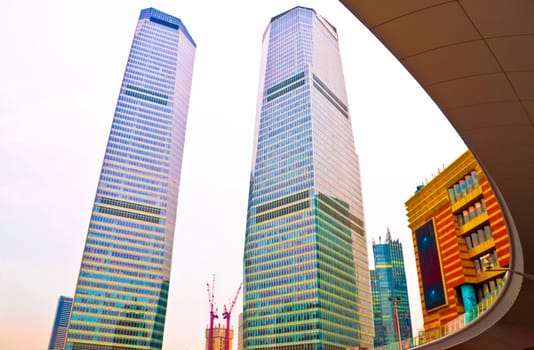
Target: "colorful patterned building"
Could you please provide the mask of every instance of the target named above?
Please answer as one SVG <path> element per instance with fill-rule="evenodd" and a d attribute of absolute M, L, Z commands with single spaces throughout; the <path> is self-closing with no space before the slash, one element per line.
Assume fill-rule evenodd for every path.
<path fill-rule="evenodd" d="M 510 252 L 507 229 L 499 205 L 487 179 L 471 152 L 467 151 L 425 185 L 419 186 L 416 193 L 406 202 L 407 214 L 414 244 L 425 331 L 428 333 L 441 328 L 464 313 L 466 322 L 471 321 L 478 304 L 491 296 L 501 285 L 506 266 L 509 264 Z"/>

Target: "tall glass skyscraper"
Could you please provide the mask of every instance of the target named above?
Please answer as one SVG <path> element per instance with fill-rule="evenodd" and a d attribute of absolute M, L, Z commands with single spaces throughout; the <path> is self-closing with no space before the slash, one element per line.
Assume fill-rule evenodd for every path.
<path fill-rule="evenodd" d="M 339 50 L 337 30 L 331 24 L 312 9 L 297 7 L 272 18 L 264 34 L 252 170 L 251 174 L 244 255 L 244 290 L 243 349 L 339 350 L 357 346 L 372 346 L 373 328 L 369 273 L 358 159 L 355 149 Z"/>
<path fill-rule="evenodd" d="M 371 271 L 371 276 L 375 332 L 374 347 L 384 346 L 399 342 L 399 333 L 402 340 L 412 338 L 411 321 L 411 316 L 410 312 L 404 261 L 402 249 L 402 245 L 399 240 L 392 240 L 389 229 L 388 229 L 384 243 L 380 242 L 376 245 L 373 241 L 373 252 L 375 264 L 375 269 Z M 395 315 L 395 306 L 397 309 L 397 315 Z M 396 345 L 395 349 L 399 349 Z"/>
<path fill-rule="evenodd" d="M 53 327 L 52 329 L 51 338 L 49 343 L 48 350 L 63 350 L 65 346 L 66 337 L 70 315 L 71 313 L 73 298 L 66 297 L 64 296 L 60 296 L 57 309 Z"/>
<path fill-rule="evenodd" d="M 69 327 L 66 350 L 78 350 L 161 349 L 166 311 L 182 158 L 196 44 L 180 19 L 152 8 L 141 10 L 119 95 L 99 180 L 80 269 Z"/>

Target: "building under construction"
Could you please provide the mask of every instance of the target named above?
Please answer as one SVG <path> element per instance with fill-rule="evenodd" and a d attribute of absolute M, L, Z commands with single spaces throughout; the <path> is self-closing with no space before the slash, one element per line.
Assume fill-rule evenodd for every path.
<path fill-rule="evenodd" d="M 215 276 L 213 276 L 212 284 L 207 283 L 208 296 L 210 309 L 209 316 L 210 314 L 210 320 L 209 325 L 205 332 L 206 344 L 205 350 L 232 350 L 232 341 L 234 332 L 230 327 L 231 314 L 236 302 L 242 287 L 242 283 L 240 284 L 234 297 L 229 306 L 224 305 L 224 312 L 221 314 L 226 323 L 224 327 L 220 325 L 215 326 L 214 323 L 215 319 L 218 318 L 218 310 L 215 304 L 214 298 L 215 282 Z"/>
<path fill-rule="evenodd" d="M 227 335 L 227 329 L 220 325 L 215 326 L 210 333 L 210 327 L 206 328 L 205 334 L 206 342 L 205 350 L 219 350 L 232 349 L 232 343 L 234 331 L 230 329 Z M 211 337 L 209 336 L 211 332 Z"/>

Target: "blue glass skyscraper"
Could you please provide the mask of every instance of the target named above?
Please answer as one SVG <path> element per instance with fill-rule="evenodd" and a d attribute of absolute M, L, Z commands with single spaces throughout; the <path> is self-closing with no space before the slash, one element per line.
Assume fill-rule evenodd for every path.
<path fill-rule="evenodd" d="M 75 293 L 66 346 L 67 350 L 161 349 L 166 312 L 183 149 L 196 44 L 180 19 L 152 8 L 141 10 L 120 91 L 96 193 Z"/>
<path fill-rule="evenodd" d="M 373 252 L 375 264 L 375 269 L 371 271 L 371 278 L 373 298 L 373 307 L 375 330 L 374 346 L 377 347 L 397 343 L 399 342 L 399 331 L 401 340 L 412 338 L 411 321 L 411 316 L 409 306 L 409 301 L 402 246 L 399 240 L 392 240 L 389 229 L 388 229 L 384 243 L 380 242 L 376 245 L 373 241 Z M 395 315 L 395 306 L 397 309 L 397 315 Z M 393 348 L 398 350 L 398 345 Z"/>
<path fill-rule="evenodd" d="M 358 159 L 355 149 L 336 29 L 313 9 L 297 7 L 272 18 L 264 34 L 251 176 L 244 253 L 243 349 L 342 350 L 351 347 L 372 345 L 373 327 L 369 272 Z"/>
<path fill-rule="evenodd" d="M 63 350 L 65 346 L 66 337 L 73 299 L 65 296 L 60 296 L 52 330 L 51 336 L 48 348 L 48 350 Z"/>

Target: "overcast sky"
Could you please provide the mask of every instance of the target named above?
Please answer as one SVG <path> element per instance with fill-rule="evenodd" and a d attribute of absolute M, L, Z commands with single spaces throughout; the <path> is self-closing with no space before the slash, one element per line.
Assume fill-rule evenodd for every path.
<path fill-rule="evenodd" d="M 262 35 L 271 17 L 299 5 L 313 8 L 337 27 L 357 151 L 360 158 L 366 228 L 369 245 L 390 227 L 393 238 L 401 238 L 406 259 L 414 330 L 422 328 L 422 321 L 413 247 L 404 204 L 414 192 L 417 185 L 429 179 L 465 151 L 465 145 L 435 105 L 399 63 L 338 0 L 299 1 L 285 0 L 134 1 L 128 0 L 61 1 L 3 0 L 0 6 L 3 14 L 0 26 L 0 232 L 0 349 L 21 350 L 44 349 L 48 344 L 59 295 L 73 296 L 99 173 L 123 73 L 140 10 L 151 6 L 181 18 L 197 45 L 179 200 L 171 282 L 163 350 L 195 350 L 204 348 L 204 330 L 210 318 L 206 284 L 216 274 L 215 297 L 220 309 L 231 300 L 242 278 L 242 259 Z M 234 310 L 234 322 L 242 307 L 241 296 Z"/>

